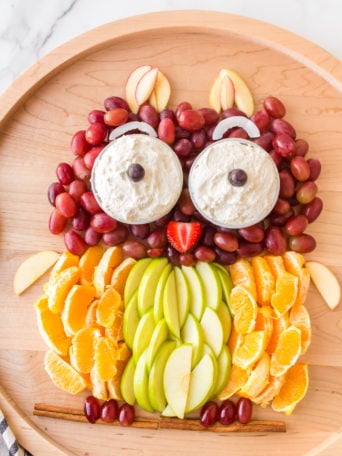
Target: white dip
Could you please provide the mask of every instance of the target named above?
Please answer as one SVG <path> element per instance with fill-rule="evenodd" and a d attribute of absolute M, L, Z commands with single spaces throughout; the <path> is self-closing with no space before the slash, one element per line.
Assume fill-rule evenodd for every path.
<path fill-rule="evenodd" d="M 102 209 L 113 218 L 124 223 L 136 224 L 154 221 L 167 214 L 177 202 L 183 186 L 183 176 L 181 166 L 178 158 L 172 149 L 165 143 L 158 139 L 142 134 L 133 134 L 120 137 L 107 145 L 95 161 L 91 178 L 92 189 L 95 197 Z M 143 178 L 137 182 L 132 181 L 127 174 L 129 165 L 139 163 L 144 168 L 145 174 Z"/>
<path fill-rule="evenodd" d="M 194 162 L 189 175 L 189 190 L 194 204 L 201 214 L 216 225 L 232 228 L 239 228 L 253 225 L 266 217 L 271 211 L 277 200 L 279 192 L 279 176 L 278 171 L 272 159 L 264 149 L 250 141 L 238 139 L 223 139 L 212 144 L 201 152 Z M 234 169 L 243 169 L 247 174 L 247 182 L 242 186 L 233 186 L 228 179 L 228 173 Z"/>

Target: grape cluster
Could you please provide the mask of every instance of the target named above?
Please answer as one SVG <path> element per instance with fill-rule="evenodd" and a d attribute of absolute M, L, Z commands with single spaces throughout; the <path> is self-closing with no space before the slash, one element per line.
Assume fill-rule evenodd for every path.
<path fill-rule="evenodd" d="M 172 263 L 190 266 L 195 264 L 197 260 L 210 262 L 215 261 L 225 265 L 233 264 L 238 257 L 248 257 L 266 252 L 277 255 L 284 253 L 288 249 L 303 253 L 311 252 L 316 246 L 315 238 L 305 232 L 309 224 L 315 221 L 322 211 L 323 202 L 317 195 L 318 188 L 316 182 L 321 170 L 321 163 L 315 158 L 306 158 L 309 146 L 305 139 L 297 138 L 295 128 L 284 119 L 286 109 L 279 99 L 270 96 L 264 100 L 262 108 L 254 113 L 251 119 L 257 126 L 262 134 L 253 140 L 269 153 L 279 170 L 280 182 L 280 196 L 268 218 L 255 225 L 235 230 L 213 225 L 198 213 L 190 197 L 187 185 L 187 175 L 198 153 L 212 142 L 212 133 L 219 120 L 236 115 L 246 116 L 236 108 L 225 109 L 220 116 L 211 108 L 194 109 L 190 103 L 185 101 L 179 104 L 175 110 L 166 108 L 159 114 L 152 105 L 144 104 L 136 115 L 130 112 L 127 102 L 120 97 L 112 96 L 104 100 L 104 110 L 92 110 L 88 115 L 88 128 L 75 132 L 71 141 L 71 150 L 74 156 L 73 163 L 59 163 L 56 169 L 57 181 L 52 183 L 48 190 L 48 199 L 54 208 L 49 219 L 50 233 L 57 234 L 64 232 L 65 247 L 74 254 L 81 255 L 87 247 L 102 243 L 111 246 L 121 244 L 126 254 L 134 258 L 168 256 Z M 126 225 L 115 220 L 101 210 L 91 190 L 90 181 L 91 170 L 97 157 L 108 142 L 108 137 L 113 128 L 133 120 L 143 121 L 155 128 L 159 138 L 171 146 L 181 162 L 184 173 L 184 187 L 178 202 L 171 212 L 152 224 Z M 202 225 L 202 235 L 197 245 L 190 252 L 180 253 L 169 244 L 166 234 L 166 225 L 171 220 L 182 222 L 199 221 Z M 223 137 L 250 139 L 242 127 L 228 129 Z"/>
<path fill-rule="evenodd" d="M 128 426 L 132 424 L 135 418 L 135 411 L 133 406 L 125 403 L 119 406 L 118 402 L 114 399 L 112 399 L 105 401 L 101 404 L 97 398 L 93 396 L 88 396 L 85 401 L 84 406 L 84 413 L 88 421 L 93 424 L 99 419 L 107 423 L 113 423 L 117 419 L 122 426 Z"/>

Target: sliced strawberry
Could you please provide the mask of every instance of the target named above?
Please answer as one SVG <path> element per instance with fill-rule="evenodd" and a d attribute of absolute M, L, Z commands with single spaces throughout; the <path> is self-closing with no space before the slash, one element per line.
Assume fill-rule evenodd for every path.
<path fill-rule="evenodd" d="M 200 222 L 190 222 L 186 223 L 182 222 L 170 221 L 167 226 L 167 236 L 170 243 L 178 252 L 184 253 L 188 251 L 193 248 L 198 241 L 201 235 L 202 230 Z"/>

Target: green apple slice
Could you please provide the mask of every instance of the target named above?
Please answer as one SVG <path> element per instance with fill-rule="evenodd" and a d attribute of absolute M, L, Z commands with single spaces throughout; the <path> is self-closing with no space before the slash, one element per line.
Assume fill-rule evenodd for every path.
<path fill-rule="evenodd" d="M 203 339 L 212 349 L 216 357 L 220 354 L 223 344 L 223 330 L 221 322 L 219 317 L 217 313 L 214 309 L 210 307 L 206 307 L 202 318 L 200 322 L 203 330 Z"/>
<path fill-rule="evenodd" d="M 134 292 L 137 290 L 145 270 L 152 260 L 151 258 L 145 258 L 137 261 L 129 273 L 126 282 L 124 292 L 124 302 L 125 306 L 128 304 Z"/>
<path fill-rule="evenodd" d="M 214 359 L 215 369 L 215 375 L 213 381 L 213 387 L 212 391 L 214 391 L 217 380 L 218 371 L 217 360 L 213 351 L 211 347 L 205 342 L 203 344 L 203 355 L 206 354 L 207 354 L 212 357 L 213 361 Z M 212 394 L 211 392 L 211 396 L 212 398 Z"/>
<path fill-rule="evenodd" d="M 176 417 L 176 415 L 174 411 L 172 409 L 169 404 L 168 404 L 162 412 L 162 416 L 169 417 Z"/>
<path fill-rule="evenodd" d="M 169 274 L 172 268 L 172 266 L 169 262 L 164 268 L 160 276 L 157 286 L 155 294 L 154 303 L 154 315 L 155 321 L 156 323 L 164 317 L 163 303 L 164 301 L 164 291 L 166 282 Z"/>
<path fill-rule="evenodd" d="M 165 409 L 166 405 L 166 400 L 163 381 L 163 374 L 165 369 L 166 363 L 170 355 L 176 347 L 176 342 L 168 340 L 163 343 L 160 347 L 150 370 L 148 388 L 149 400 L 152 407 L 156 410 L 161 412 Z"/>
<path fill-rule="evenodd" d="M 181 331 L 181 338 L 184 343 L 190 343 L 193 347 L 192 363 L 191 364 L 192 368 L 198 363 L 201 358 L 203 354 L 203 332 L 202 328 L 199 323 L 199 322 L 193 314 L 189 313 L 184 325 Z"/>
<path fill-rule="evenodd" d="M 175 272 L 171 271 L 168 277 L 165 285 L 164 294 L 163 305 L 164 317 L 169 329 L 172 334 L 178 338 L 180 337 L 180 330 L 178 312 L 177 294 L 176 287 Z"/>
<path fill-rule="evenodd" d="M 206 353 L 204 355 L 191 373 L 190 378 L 188 396 L 185 410 L 187 414 L 201 407 L 208 400 L 215 385 L 214 382 L 216 375 L 215 371 L 216 367 L 213 356 Z"/>
<path fill-rule="evenodd" d="M 167 402 L 178 418 L 184 418 L 185 410 L 188 394 L 191 369 L 192 347 L 190 344 L 183 344 L 175 349 L 170 355 L 165 366 L 163 378 L 164 389 Z"/>
<path fill-rule="evenodd" d="M 217 376 L 215 389 L 213 391 L 211 397 L 216 398 L 226 385 L 230 376 L 231 368 L 231 356 L 230 351 L 227 345 L 223 345 L 222 350 L 220 354 L 217 359 Z"/>
<path fill-rule="evenodd" d="M 190 305 L 189 309 L 198 320 L 202 317 L 205 305 L 204 298 L 204 291 L 202 282 L 200 277 L 195 268 L 193 267 L 182 266 L 182 271 L 184 274 L 188 284 L 190 297 Z"/>
<path fill-rule="evenodd" d="M 223 343 L 226 344 L 230 336 L 231 331 L 232 321 L 231 315 L 227 305 L 224 301 L 223 302 L 222 300 L 217 309 L 217 313 L 222 325 L 223 333 Z"/>
<path fill-rule="evenodd" d="M 220 280 L 217 272 L 214 266 L 208 263 L 204 262 L 197 262 L 196 268 L 202 280 L 203 286 L 204 298 L 206 305 L 216 310 L 218 306 L 222 299 L 222 288 Z"/>
<path fill-rule="evenodd" d="M 123 331 L 124 339 L 129 348 L 132 349 L 133 345 L 133 342 L 137 327 L 139 323 L 140 319 L 138 312 L 137 305 L 137 293 L 135 291 L 125 309 L 123 321 Z"/>
<path fill-rule="evenodd" d="M 150 342 L 155 326 L 153 311 L 153 307 L 143 315 L 139 322 L 135 332 L 133 341 L 132 350 L 133 356 L 136 364 L 140 356 L 148 346 Z"/>
<path fill-rule="evenodd" d="M 140 407 L 149 412 L 153 412 L 154 411 L 149 401 L 148 394 L 148 374 L 146 362 L 147 349 L 140 356 L 136 365 L 134 373 L 133 384 L 134 394 L 137 402 Z"/>
<path fill-rule="evenodd" d="M 138 290 L 138 311 L 141 316 L 150 308 L 154 306 L 154 301 L 157 285 L 161 274 L 168 261 L 167 258 L 155 258 L 149 263 L 144 272 L 139 285 Z"/>
<path fill-rule="evenodd" d="M 221 283 L 222 289 L 223 300 L 225 301 L 228 306 L 228 307 L 230 311 L 230 294 L 233 287 L 233 284 L 229 273 L 222 265 L 218 265 L 216 264 L 215 266 Z"/>
<path fill-rule="evenodd" d="M 178 310 L 179 324 L 181 328 L 184 324 L 186 319 L 189 312 L 189 307 L 190 299 L 189 288 L 185 276 L 182 271 L 178 266 L 174 268 L 175 273 L 176 285 L 177 294 Z"/>
<path fill-rule="evenodd" d="M 124 369 L 121 380 L 120 387 L 122 396 L 124 401 L 133 406 L 135 402 L 134 385 L 134 380 L 135 364 L 132 356 L 127 363 Z"/>
<path fill-rule="evenodd" d="M 165 319 L 161 319 L 156 325 L 151 338 L 147 351 L 147 367 L 148 371 L 150 371 L 152 364 L 157 353 L 160 347 L 167 338 L 169 333 L 167 325 Z"/>

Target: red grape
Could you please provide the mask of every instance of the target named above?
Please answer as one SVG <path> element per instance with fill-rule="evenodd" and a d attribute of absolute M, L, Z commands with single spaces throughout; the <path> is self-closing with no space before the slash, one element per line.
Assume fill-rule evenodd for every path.
<path fill-rule="evenodd" d="M 198 110 L 202 115 L 204 117 L 205 123 L 206 126 L 210 126 L 215 125 L 218 123 L 219 119 L 219 115 L 214 109 L 205 107 L 203 108 L 201 108 Z"/>
<path fill-rule="evenodd" d="M 101 405 L 100 414 L 102 421 L 106 422 L 107 423 L 111 423 L 117 418 L 118 414 L 118 404 L 116 400 L 115 399 L 111 399 L 107 401 L 106 401 Z"/>
<path fill-rule="evenodd" d="M 212 401 L 211 401 L 203 405 L 203 406 L 200 412 L 200 421 L 203 426 L 207 427 L 211 426 L 216 423 L 219 417 L 219 408 L 216 402 Z"/>
<path fill-rule="evenodd" d="M 316 246 L 316 242 L 314 238 L 310 235 L 308 234 L 301 234 L 297 236 L 290 237 L 289 241 L 289 245 L 290 249 L 296 252 L 301 253 L 308 253 L 312 252 L 315 248 Z"/>
<path fill-rule="evenodd" d="M 254 243 L 258 243 L 262 241 L 264 237 L 264 230 L 258 225 L 253 225 L 248 227 L 242 228 L 238 230 L 239 235 L 245 239 L 247 241 Z"/>
<path fill-rule="evenodd" d="M 183 188 L 182 192 L 178 201 L 178 204 L 179 208 L 183 214 L 188 215 L 193 215 L 195 211 L 195 207 L 192 201 L 188 188 Z"/>
<path fill-rule="evenodd" d="M 302 139 L 298 139 L 295 141 L 296 149 L 295 155 L 304 157 L 307 153 L 309 148 L 309 146 L 306 140 Z"/>
<path fill-rule="evenodd" d="M 205 262 L 212 262 L 214 261 L 216 257 L 216 253 L 215 252 L 212 248 L 202 245 L 203 246 L 198 246 L 195 251 L 194 254 L 197 260 Z"/>
<path fill-rule="evenodd" d="M 117 245 L 127 240 L 128 236 L 128 228 L 124 225 L 120 225 L 114 230 L 103 234 L 102 239 L 105 244 L 111 246 Z"/>
<path fill-rule="evenodd" d="M 224 425 L 228 425 L 235 421 L 236 415 L 236 408 L 234 402 L 228 399 L 225 399 L 221 404 L 219 410 L 219 421 Z"/>
<path fill-rule="evenodd" d="M 301 209 L 301 214 L 305 215 L 307 218 L 309 223 L 311 223 L 317 219 L 321 212 L 323 207 L 323 202 L 319 197 L 315 197 L 312 201 L 308 203 L 303 205 Z"/>
<path fill-rule="evenodd" d="M 264 248 L 262 243 L 252 243 L 247 241 L 243 239 L 239 240 L 239 246 L 237 250 L 237 253 L 242 257 L 249 257 L 259 255 L 263 252 Z"/>
<path fill-rule="evenodd" d="M 93 214 L 91 218 L 90 223 L 91 227 L 96 231 L 100 233 L 107 233 L 116 229 L 118 224 L 118 222 L 107 214 L 103 212 L 98 212 L 94 214 Z"/>
<path fill-rule="evenodd" d="M 271 123 L 270 130 L 277 135 L 284 134 L 288 135 L 289 136 L 293 139 L 297 138 L 296 137 L 296 132 L 292 125 L 288 122 L 283 119 L 282 119 L 276 118 L 278 119 L 273 119 Z"/>
<path fill-rule="evenodd" d="M 302 184 L 301 184 L 296 193 L 296 197 L 299 203 L 306 204 L 311 202 L 315 197 L 317 193 L 318 189 L 318 188 L 315 182 L 311 181 L 308 181 Z"/>
<path fill-rule="evenodd" d="M 239 245 L 237 237 L 231 233 L 223 232 L 218 231 L 214 236 L 213 240 L 215 245 L 221 249 L 227 252 L 232 252 L 236 251 Z"/>
<path fill-rule="evenodd" d="M 91 173 L 90 169 L 86 167 L 84 160 L 84 157 L 78 156 L 80 157 L 76 157 L 72 164 L 72 166 L 75 176 L 80 179 L 88 181 L 90 178 Z"/>
<path fill-rule="evenodd" d="M 91 146 L 87 141 L 85 135 L 85 130 L 80 130 L 74 134 L 71 140 L 71 150 L 74 155 L 84 156 L 84 155 L 91 147 Z"/>
<path fill-rule="evenodd" d="M 130 230 L 132 234 L 135 238 L 141 239 L 145 239 L 149 236 L 150 232 L 150 227 L 148 223 L 144 224 L 136 224 L 130 225 Z"/>
<path fill-rule="evenodd" d="M 234 108 L 229 108 L 223 111 L 222 114 L 222 119 L 223 119 L 234 116 L 240 116 L 247 117 L 247 115 L 242 111 L 238 109 L 233 107 Z"/>
<path fill-rule="evenodd" d="M 201 112 L 191 109 L 188 109 L 184 110 L 177 116 L 178 122 L 181 127 L 186 129 L 190 131 L 195 131 L 200 129 L 204 126 L 205 122 L 205 120 Z"/>
<path fill-rule="evenodd" d="M 129 111 L 129 107 L 127 103 L 123 98 L 116 96 L 109 96 L 111 97 L 107 97 L 104 101 L 104 106 L 107 112 L 109 109 L 122 108 L 128 111 Z"/>
<path fill-rule="evenodd" d="M 199 129 L 201 130 L 194 131 L 191 135 L 191 141 L 195 149 L 201 149 L 205 146 L 207 139 L 206 133 L 204 129 Z"/>
<path fill-rule="evenodd" d="M 164 249 L 160 248 L 149 248 L 151 249 L 147 249 L 147 256 L 151 257 L 152 258 L 157 258 L 163 255 L 164 253 Z"/>
<path fill-rule="evenodd" d="M 80 207 L 77 208 L 77 212 L 75 215 L 72 220 L 72 226 L 75 230 L 79 231 L 83 231 L 87 229 L 89 225 L 90 221 L 90 215 L 84 208 Z"/>
<path fill-rule="evenodd" d="M 88 396 L 85 401 L 84 406 L 84 413 L 88 421 L 93 424 L 99 419 L 101 415 L 100 404 L 98 400 L 98 399 L 93 396 Z"/>
<path fill-rule="evenodd" d="M 179 259 L 180 264 L 184 266 L 195 266 L 196 262 L 196 259 L 192 253 L 188 252 L 186 253 L 184 253 L 180 254 Z"/>
<path fill-rule="evenodd" d="M 275 135 L 271 132 L 266 132 L 262 134 L 259 137 L 254 139 L 253 142 L 257 144 L 264 149 L 264 150 L 269 151 L 273 148 L 272 143 Z"/>
<path fill-rule="evenodd" d="M 281 100 L 277 98 L 272 96 L 269 96 L 264 99 L 263 105 L 268 114 L 274 118 L 281 118 L 285 116 L 286 112 L 285 106 L 284 105 Z"/>
<path fill-rule="evenodd" d="M 93 246 L 97 245 L 100 241 L 102 237 L 101 233 L 96 232 L 90 225 L 85 232 L 84 235 L 84 239 L 85 243 L 89 246 Z"/>
<path fill-rule="evenodd" d="M 166 247 L 167 243 L 167 238 L 166 233 L 164 228 L 160 227 L 153 230 L 148 236 L 146 240 L 150 248 L 154 249 L 157 248 L 162 248 Z"/>
<path fill-rule="evenodd" d="M 57 208 L 50 214 L 48 226 L 49 226 L 49 231 L 53 234 L 59 234 L 64 231 L 65 228 L 67 223 L 67 218 L 62 215 Z"/>
<path fill-rule="evenodd" d="M 296 148 L 294 139 L 290 136 L 282 133 L 283 134 L 277 134 L 274 138 L 272 143 L 275 151 L 281 156 L 284 157 L 290 157 L 294 155 L 295 153 Z"/>
<path fill-rule="evenodd" d="M 173 144 L 175 140 L 175 125 L 172 119 L 165 117 L 160 122 L 158 126 L 158 135 L 159 139 L 160 139 L 169 145 Z"/>
<path fill-rule="evenodd" d="M 236 408 L 236 416 L 239 422 L 243 424 L 247 424 L 250 420 L 252 416 L 253 405 L 251 400 L 248 398 L 242 397 L 237 401 Z"/>
<path fill-rule="evenodd" d="M 101 146 L 92 147 L 84 156 L 84 163 L 86 167 L 90 170 L 93 168 L 95 161 L 99 155 L 102 151 L 104 147 L 103 145 L 99 145 Z"/>
<path fill-rule="evenodd" d="M 76 214 L 77 210 L 77 205 L 76 203 L 70 194 L 66 192 L 64 192 L 57 195 L 55 202 L 56 207 L 63 216 L 67 218 L 73 217 Z"/>
<path fill-rule="evenodd" d="M 108 110 L 104 115 L 104 123 L 109 126 L 115 127 L 123 124 L 127 122 L 128 118 L 128 112 L 126 109 L 120 108 L 115 108 Z"/>
<path fill-rule="evenodd" d="M 65 185 L 69 185 L 74 179 L 74 173 L 72 167 L 67 163 L 62 162 L 64 163 L 59 163 L 56 169 L 56 174 L 58 179 L 61 184 Z"/>
<path fill-rule="evenodd" d="M 188 139 L 184 138 L 181 138 L 176 141 L 173 147 L 175 152 L 177 156 L 181 158 L 188 157 L 191 152 L 193 148 L 192 142 Z"/>
<path fill-rule="evenodd" d="M 107 135 L 107 127 L 101 122 L 95 122 L 88 127 L 85 133 L 85 137 L 88 143 L 94 146 L 96 146 L 103 142 L 106 139 Z"/>
<path fill-rule="evenodd" d="M 162 120 L 166 118 L 171 119 L 174 124 L 175 124 L 176 120 L 176 116 L 173 110 L 169 108 L 166 108 L 162 110 L 159 115 L 161 121 Z"/>
<path fill-rule="evenodd" d="M 290 173 L 286 170 L 282 170 L 279 174 L 280 182 L 280 190 L 279 194 L 280 198 L 284 198 L 285 199 L 289 198 L 293 196 L 295 192 L 295 183 L 294 179 Z"/>
<path fill-rule="evenodd" d="M 66 247 L 72 254 L 80 256 L 84 253 L 87 247 L 86 243 L 82 236 L 75 231 L 74 230 L 70 230 L 64 233 L 64 242 Z"/>
<path fill-rule="evenodd" d="M 301 214 L 300 214 L 290 218 L 286 223 L 285 226 L 285 231 L 288 235 L 292 236 L 301 234 L 304 232 L 308 225 L 308 220 L 306 216 Z"/>
<path fill-rule="evenodd" d="M 135 259 L 140 259 L 145 257 L 146 255 L 146 249 L 145 245 L 140 242 L 132 240 L 129 240 L 124 242 L 123 247 L 122 247 L 125 254 L 126 255 Z"/>
<path fill-rule="evenodd" d="M 159 121 L 159 116 L 156 110 L 153 106 L 149 105 L 142 105 L 139 111 L 139 116 L 140 120 L 147 123 L 156 129 L 158 127 Z"/>
<path fill-rule="evenodd" d="M 284 215 L 288 213 L 290 211 L 291 207 L 291 206 L 288 200 L 287 199 L 279 198 L 276 203 L 273 209 L 273 212 L 278 215 Z"/>
<path fill-rule="evenodd" d="M 184 102 L 179 103 L 177 107 L 176 108 L 175 114 L 177 119 L 177 121 L 181 113 L 185 110 L 192 110 L 192 104 L 186 101 L 182 101 Z"/>
<path fill-rule="evenodd" d="M 100 207 L 95 198 L 95 197 L 91 191 L 89 191 L 82 194 L 80 199 L 80 203 L 89 213 L 94 214 L 102 211 L 101 207 Z"/>
<path fill-rule="evenodd" d="M 68 192 L 72 197 L 76 203 L 79 203 L 81 197 L 83 193 L 85 193 L 88 189 L 87 185 L 84 180 L 79 179 L 75 179 L 70 185 L 68 191 Z"/>
<path fill-rule="evenodd" d="M 309 161 L 308 162 L 310 170 L 310 174 L 309 179 L 313 181 L 315 181 L 319 176 L 321 172 L 321 164 L 319 160 L 317 159 L 311 158 L 307 160 Z"/>
<path fill-rule="evenodd" d="M 135 411 L 133 406 L 126 403 L 123 403 L 125 404 L 121 405 L 118 411 L 118 418 L 120 425 L 124 426 L 128 426 L 132 424 L 135 418 Z"/>
<path fill-rule="evenodd" d="M 266 232 L 264 241 L 266 250 L 273 255 L 282 255 L 286 250 L 287 244 L 285 236 L 283 232 L 279 227 L 274 226 L 267 229 Z"/>
<path fill-rule="evenodd" d="M 104 122 L 104 116 L 105 112 L 101 110 L 93 109 L 95 110 L 90 111 L 88 115 L 88 121 L 91 125 L 92 124 L 96 122 Z"/>
<path fill-rule="evenodd" d="M 65 192 L 65 189 L 63 185 L 59 182 L 54 182 L 52 183 L 51 183 L 48 189 L 48 199 L 51 205 L 55 206 L 55 202 L 57 195 L 58 195 Z"/>
<path fill-rule="evenodd" d="M 224 265 L 228 265 L 232 264 L 236 261 L 237 257 L 237 253 L 235 252 L 227 252 L 217 247 L 215 247 L 216 259 L 217 262 Z"/>
<path fill-rule="evenodd" d="M 265 132 L 268 128 L 270 121 L 270 117 L 268 113 L 264 110 L 257 110 L 251 117 L 251 119 L 255 124 L 258 128 L 261 133 Z"/>
<path fill-rule="evenodd" d="M 290 165 L 291 173 L 298 181 L 303 182 L 309 179 L 310 175 L 310 168 L 309 164 L 304 157 L 300 156 L 296 156 L 291 160 Z"/>

